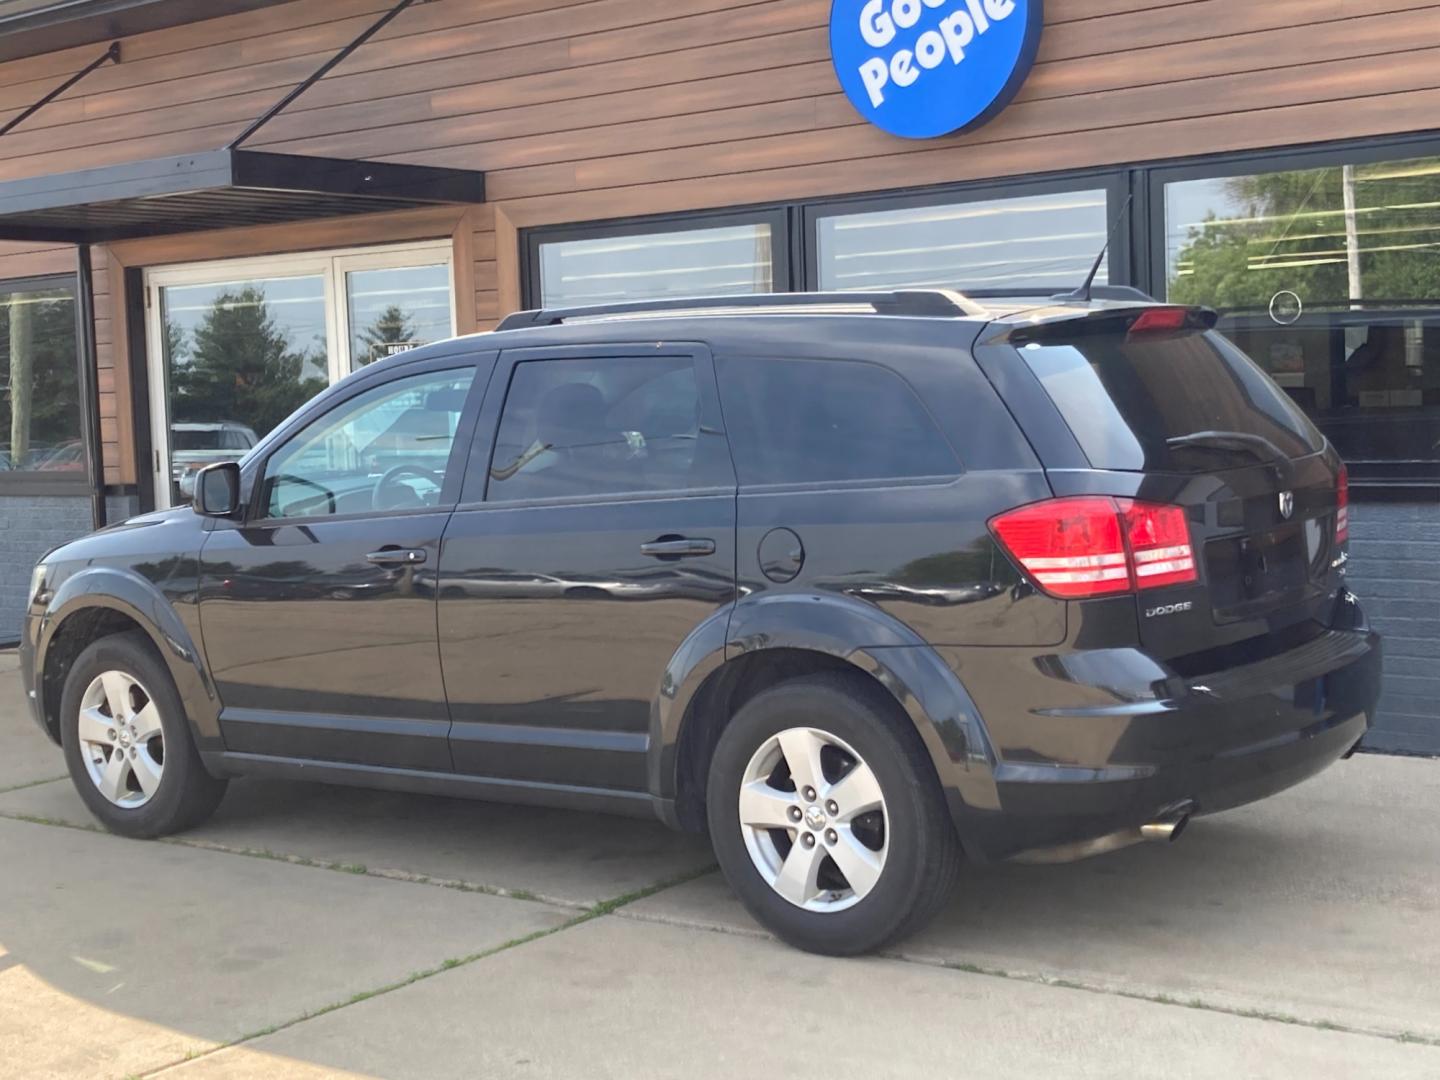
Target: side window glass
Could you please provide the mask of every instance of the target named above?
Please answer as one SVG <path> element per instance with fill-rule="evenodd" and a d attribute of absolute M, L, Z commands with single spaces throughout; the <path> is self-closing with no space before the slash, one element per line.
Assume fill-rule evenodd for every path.
<path fill-rule="evenodd" d="M 695 365 L 690 357 L 659 356 L 527 361 L 515 366 L 503 408 L 489 474 L 488 501 L 498 501 L 692 489 L 732 483 L 723 435 L 701 430 L 701 404 Z"/>
<path fill-rule="evenodd" d="M 426 508 L 439 504 L 457 428 L 474 375 L 473 367 L 414 375 L 383 384 L 348 401 L 312 421 L 269 458 L 265 473 L 264 498 L 267 518 L 320 516 Z"/>
<path fill-rule="evenodd" d="M 747 485 L 857 481 L 957 475 L 961 468 L 951 448 L 909 385 L 892 370 L 867 362 L 730 358 L 718 360 L 721 396 L 740 482 Z"/>

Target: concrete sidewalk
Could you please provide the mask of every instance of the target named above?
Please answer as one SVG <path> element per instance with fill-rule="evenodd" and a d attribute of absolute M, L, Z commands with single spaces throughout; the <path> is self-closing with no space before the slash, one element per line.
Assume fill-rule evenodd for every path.
<path fill-rule="evenodd" d="M 19 686 L 0 660 L 0 1077 L 450 1077 L 722 1077 L 753 1067 L 832 1077 L 921 1076 L 1440 1076 L 1440 762 L 1361 756 L 1271 801 L 1197 822 L 1174 847 L 1144 847 L 1070 866 L 975 869 L 938 924 L 888 957 L 842 962 L 807 956 L 766 939 L 731 898 L 703 845 L 643 822 L 291 784 L 236 783 L 212 823 L 172 842 L 137 843 L 98 832 L 62 774 L 60 757 L 21 714 Z"/>

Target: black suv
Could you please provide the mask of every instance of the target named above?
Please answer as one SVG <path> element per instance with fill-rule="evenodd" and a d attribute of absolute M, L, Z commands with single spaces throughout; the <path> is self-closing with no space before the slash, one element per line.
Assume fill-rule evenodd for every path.
<path fill-rule="evenodd" d="M 433 345 L 368 366 L 312 400 L 238 463 L 213 464 L 197 480 L 197 505 L 143 516 L 59 548 L 37 566 L 22 653 L 31 704 L 96 817 L 126 836 L 153 836 L 194 825 L 215 809 L 230 776 L 265 775 L 636 814 L 708 834 L 729 882 L 758 920 L 798 947 L 835 954 L 868 951 L 919 927 L 942 905 L 963 858 L 1061 860 L 1180 832 L 1188 818 L 1270 795 L 1349 754 L 1365 732 L 1378 695 L 1380 644 L 1345 585 L 1347 488 L 1342 462 L 1280 389 L 1212 327 L 1212 312 L 1142 301 L 1110 299 L 975 300 L 946 291 L 720 298 L 518 314 L 491 333 Z"/>

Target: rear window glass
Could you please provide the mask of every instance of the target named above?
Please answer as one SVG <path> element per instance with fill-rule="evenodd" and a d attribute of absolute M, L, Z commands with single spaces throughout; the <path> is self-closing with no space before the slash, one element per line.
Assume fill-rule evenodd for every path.
<path fill-rule="evenodd" d="M 740 483 L 751 485 L 877 480 L 956 475 L 961 470 L 952 450 L 909 385 L 894 372 L 874 364 L 858 361 L 722 358 L 718 362 L 722 402 Z"/>
<path fill-rule="evenodd" d="M 172 429 L 172 449 L 184 451 L 220 449 L 221 445 L 221 432 L 216 429 L 189 430 L 185 429 Z"/>
<path fill-rule="evenodd" d="M 1048 392 L 1094 468 L 1196 472 L 1238 467 L 1266 460 L 1301 457 L 1322 449 L 1323 439 L 1288 396 L 1247 357 L 1219 334 L 1196 332 L 1128 338 L 1123 329 L 1080 328 L 1073 338 L 1026 343 L 1017 349 Z"/>

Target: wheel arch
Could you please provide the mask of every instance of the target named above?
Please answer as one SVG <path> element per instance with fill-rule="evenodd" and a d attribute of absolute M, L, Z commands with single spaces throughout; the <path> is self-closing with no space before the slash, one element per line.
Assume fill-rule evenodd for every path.
<path fill-rule="evenodd" d="M 90 567 L 68 577 L 57 587 L 44 612 L 36 639 L 35 660 L 37 705 L 50 735 L 58 741 L 60 702 L 64 681 L 75 660 L 88 645 L 102 637 L 134 630 L 144 633 L 167 668 L 180 695 L 198 747 L 219 746 L 218 699 L 193 636 L 168 599 L 151 582 L 130 571 L 112 567 Z"/>
<path fill-rule="evenodd" d="M 673 657 L 652 708 L 650 782 L 667 823 L 686 829 L 703 829 L 705 785 L 709 757 L 727 721 L 750 697 L 784 680 L 825 671 L 857 671 L 883 688 L 910 720 L 936 773 L 958 826 L 966 811 L 993 809 L 999 805 L 992 774 L 993 757 L 978 712 L 960 680 L 933 649 L 908 628 L 861 601 L 806 594 L 763 596 L 712 617 L 694 631 Z"/>

